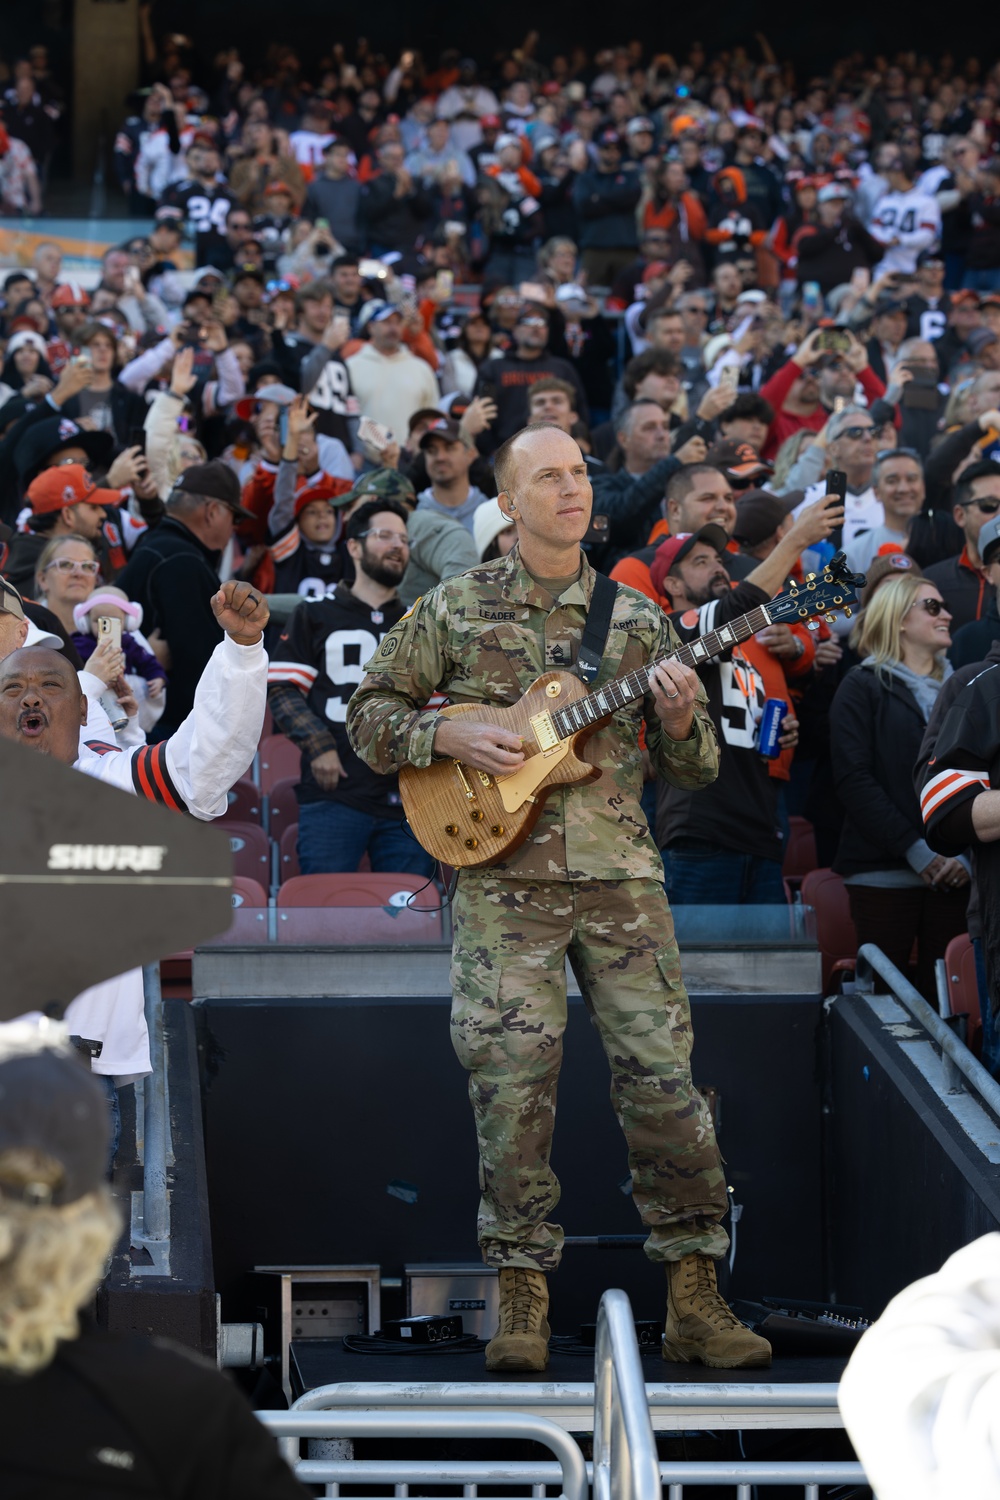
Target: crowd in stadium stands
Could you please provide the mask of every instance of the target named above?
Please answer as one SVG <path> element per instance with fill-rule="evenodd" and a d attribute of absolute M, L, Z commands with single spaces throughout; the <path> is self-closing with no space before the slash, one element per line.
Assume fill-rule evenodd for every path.
<path fill-rule="evenodd" d="M 431 869 L 405 829 L 396 781 L 370 773 L 346 740 L 346 705 L 383 633 L 435 583 L 511 548 L 515 531 L 496 503 L 491 459 L 499 444 L 530 420 L 562 426 L 587 454 L 595 512 L 584 546 L 592 564 L 656 599 L 688 641 L 752 609 L 844 548 L 851 569 L 868 575 L 860 618 L 770 626 L 703 670 L 723 751 L 720 779 L 697 795 L 650 783 L 644 804 L 664 853 L 671 901 L 782 902 L 789 896 L 789 828 L 813 827 L 811 863 L 840 873 L 859 941 L 875 940 L 931 994 L 933 962 L 959 933 L 977 934 L 971 858 L 936 855 L 927 842 L 910 770 L 951 668 L 985 660 L 1000 636 L 1000 68 L 951 58 L 837 59 L 823 76 L 801 76 L 758 36 L 756 51 L 652 55 L 639 43 L 545 58 L 536 35 L 486 68 L 448 52 L 432 67 L 411 50 L 394 59 L 336 46 L 314 66 L 281 45 L 257 68 L 233 49 L 204 67 L 175 38 L 156 41 L 143 14 L 147 84 L 118 130 L 113 164 L 137 228 L 105 253 L 93 287 L 63 275 L 58 244 L 38 244 L 31 266 L 4 276 L 0 462 L 1 570 L 73 662 L 101 671 L 93 620 L 112 609 L 123 619 L 140 728 L 154 742 L 176 730 L 222 632 L 207 602 L 219 577 L 246 580 L 279 602 L 269 634 L 271 727 L 299 750 L 297 867 L 303 872 Z M 35 207 L 61 97 L 38 50 L 12 70 L 0 137 L 0 189 L 7 214 Z M 784 699 L 800 726 L 798 747 L 763 761 L 756 739 L 765 699 Z M 823 499 L 831 470 L 847 476 L 842 515 Z M 1000 1053 L 984 1006 L 991 1066 Z"/>

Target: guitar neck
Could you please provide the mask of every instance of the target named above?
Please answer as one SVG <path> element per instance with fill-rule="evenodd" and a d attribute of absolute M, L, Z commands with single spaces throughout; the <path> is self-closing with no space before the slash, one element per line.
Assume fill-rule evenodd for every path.
<path fill-rule="evenodd" d="M 552 721 L 560 738 L 565 738 L 609 716 L 631 703 L 643 698 L 648 690 L 649 667 L 644 667 L 620 678 L 552 714 Z M 748 639 L 771 623 L 767 605 L 761 605 L 748 613 L 681 647 L 660 660 L 675 660 L 686 666 L 695 668 Z"/>

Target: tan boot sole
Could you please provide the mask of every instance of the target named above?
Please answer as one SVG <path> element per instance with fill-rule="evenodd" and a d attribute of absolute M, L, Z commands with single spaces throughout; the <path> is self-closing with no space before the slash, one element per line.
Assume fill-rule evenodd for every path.
<path fill-rule="evenodd" d="M 699 1362 L 710 1368 L 724 1369 L 769 1368 L 772 1362 L 770 1349 L 750 1353 L 741 1358 L 727 1359 L 707 1355 L 699 1344 L 693 1343 L 681 1344 L 663 1338 L 661 1349 L 663 1359 L 670 1362 L 687 1363 Z"/>
<path fill-rule="evenodd" d="M 546 1370 L 549 1362 L 549 1352 L 547 1344 L 542 1338 L 519 1335 L 512 1335 L 505 1339 L 493 1341 L 486 1349 L 486 1368 L 491 1371 L 511 1371 L 542 1372 Z M 494 1344 L 500 1345 L 494 1349 Z"/>

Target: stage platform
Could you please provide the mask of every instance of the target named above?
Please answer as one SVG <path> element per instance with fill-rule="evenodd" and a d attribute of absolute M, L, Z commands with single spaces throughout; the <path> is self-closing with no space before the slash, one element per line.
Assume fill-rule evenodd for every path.
<path fill-rule="evenodd" d="M 310 1339 L 291 1342 L 291 1382 L 296 1404 L 308 1408 L 397 1409 L 423 1405 L 429 1409 L 502 1406 L 548 1417 L 571 1432 L 590 1432 L 593 1424 L 593 1358 L 581 1353 L 552 1352 L 548 1371 L 541 1374 L 492 1374 L 485 1369 L 482 1351 L 388 1355 L 359 1354 L 345 1349 L 340 1339 Z M 841 1358 L 777 1358 L 770 1370 L 716 1371 L 699 1366 L 668 1363 L 653 1349 L 644 1353 L 643 1365 L 653 1429 L 659 1432 L 760 1428 L 813 1429 L 843 1427 L 836 1401 L 837 1386 L 846 1361 Z"/>

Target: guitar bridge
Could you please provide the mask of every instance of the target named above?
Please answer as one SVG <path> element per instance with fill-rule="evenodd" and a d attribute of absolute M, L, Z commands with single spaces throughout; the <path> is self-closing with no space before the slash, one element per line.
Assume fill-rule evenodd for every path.
<path fill-rule="evenodd" d="M 550 713 L 545 710 L 532 716 L 529 721 L 538 747 L 543 755 L 548 755 L 560 747 L 560 740 Z"/>

